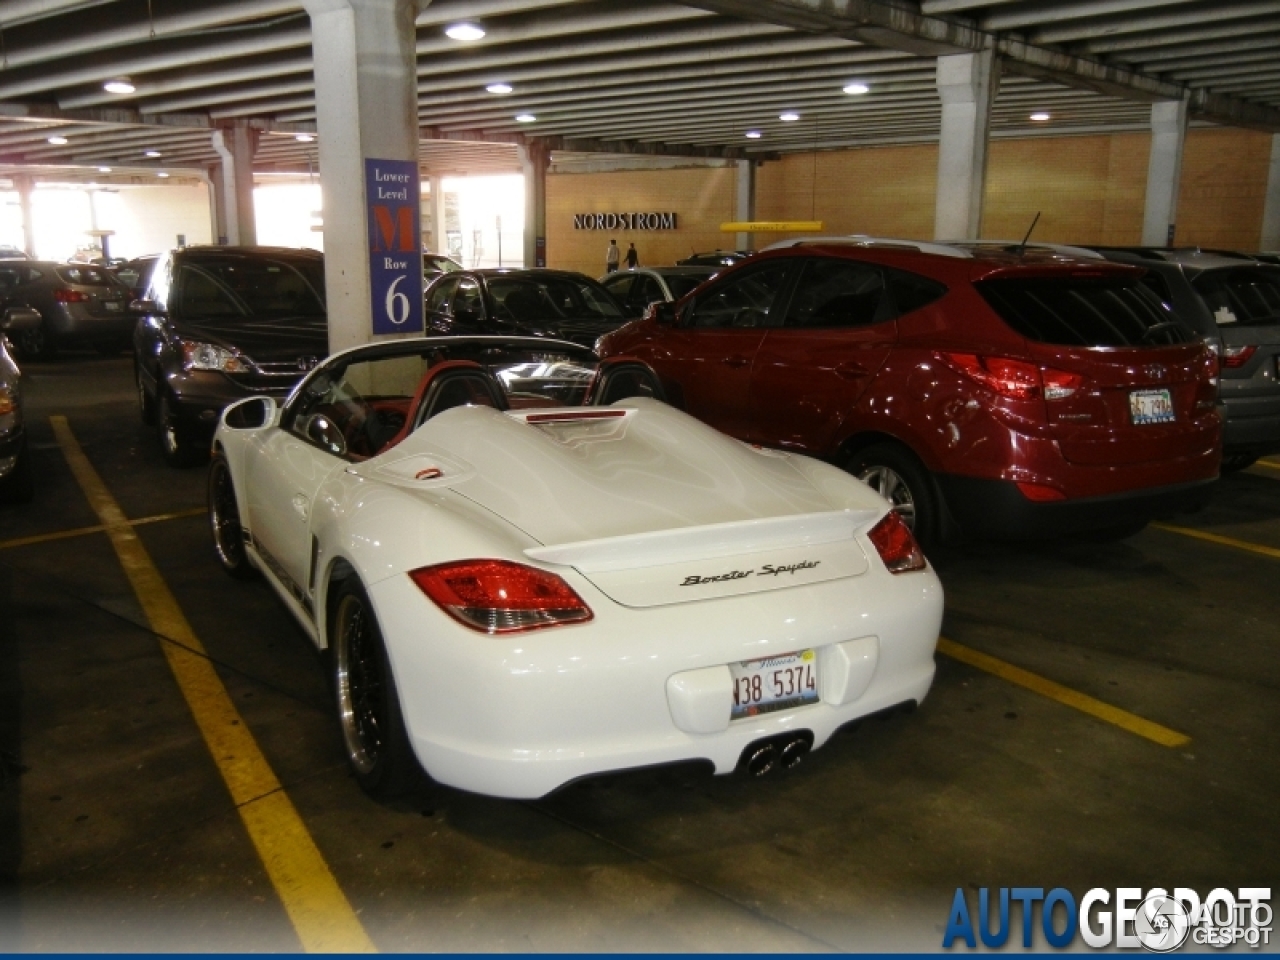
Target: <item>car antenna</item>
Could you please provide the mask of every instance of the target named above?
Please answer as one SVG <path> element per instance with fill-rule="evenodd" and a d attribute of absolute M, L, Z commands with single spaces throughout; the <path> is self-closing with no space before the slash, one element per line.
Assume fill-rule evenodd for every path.
<path fill-rule="evenodd" d="M 1038 210 L 1023 240 L 1017 249 L 1018 256 L 1021 257 L 1025 255 L 1027 244 L 1042 212 Z"/>

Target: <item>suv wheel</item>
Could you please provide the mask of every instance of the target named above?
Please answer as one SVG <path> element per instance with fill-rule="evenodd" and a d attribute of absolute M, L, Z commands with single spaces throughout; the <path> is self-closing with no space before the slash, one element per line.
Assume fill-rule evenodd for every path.
<path fill-rule="evenodd" d="M 49 329 L 47 321 L 43 320 L 36 326 L 17 334 L 17 348 L 24 358 L 32 359 L 51 360 L 56 358 L 58 353 L 58 345 L 53 332 Z"/>
<path fill-rule="evenodd" d="M 148 394 L 142 378 L 141 370 L 135 363 L 135 387 L 140 418 L 143 425 L 154 426 L 156 422 L 155 400 Z"/>
<path fill-rule="evenodd" d="M 940 530 L 939 501 L 932 478 L 927 470 L 909 450 L 894 443 L 879 443 L 852 454 L 844 468 L 888 501 L 922 545 L 930 545 L 937 542 Z"/>
<path fill-rule="evenodd" d="M 173 409 L 171 398 L 167 393 L 161 392 L 156 404 L 156 426 L 162 453 L 167 464 L 173 467 L 188 467 L 196 464 L 202 459 L 203 447 L 193 440 Z"/>

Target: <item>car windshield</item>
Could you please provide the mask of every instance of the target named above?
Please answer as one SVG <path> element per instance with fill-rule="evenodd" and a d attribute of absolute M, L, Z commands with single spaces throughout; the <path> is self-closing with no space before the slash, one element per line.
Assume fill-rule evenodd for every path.
<path fill-rule="evenodd" d="M 263 319 L 306 316 L 325 317 L 323 263 L 317 258 L 287 258 L 210 257 L 188 259 L 181 267 L 180 311 L 191 316 L 241 317 Z"/>
<path fill-rule="evenodd" d="M 500 318 L 519 322 L 540 321 L 544 322 L 566 319 L 601 320 L 622 320 L 623 314 L 617 303 L 602 287 L 587 278 L 559 277 L 551 276 L 539 277 L 495 276 L 488 281 L 488 289 Z"/>
<path fill-rule="evenodd" d="M 682 298 L 713 274 L 709 273 L 705 276 L 669 275 L 664 278 L 671 292 L 673 299 L 678 300 Z"/>
<path fill-rule="evenodd" d="M 1263 325 L 1280 323 L 1280 269 L 1264 268 L 1229 268 L 1206 270 L 1192 279 L 1193 286 L 1205 302 L 1219 326 L 1238 325 Z"/>
<path fill-rule="evenodd" d="M 1008 325 L 1030 340 L 1056 345 L 1098 347 L 1123 347 L 1165 345 L 1192 341 L 1194 334 L 1137 276 L 1086 277 L 1075 275 L 1051 277 L 1002 277 L 976 283 L 977 289 Z"/>
<path fill-rule="evenodd" d="M 428 254 L 423 255 L 424 272 L 436 272 L 445 274 L 455 272 L 462 270 L 461 266 L 448 257 Z"/>

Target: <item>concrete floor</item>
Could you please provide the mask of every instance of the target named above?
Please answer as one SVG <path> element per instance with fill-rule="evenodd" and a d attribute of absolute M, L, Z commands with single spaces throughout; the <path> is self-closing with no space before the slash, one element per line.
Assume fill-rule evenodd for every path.
<path fill-rule="evenodd" d="M 918 712 L 844 732 L 793 772 L 758 781 L 667 769 L 582 783 L 538 803 L 503 802 L 436 787 L 389 805 L 368 800 L 347 774 L 318 657 L 264 583 L 236 583 L 216 570 L 201 517 L 189 516 L 136 527 L 377 948 L 388 951 L 788 951 L 939 949 L 955 889 L 1010 886 L 1195 887 L 1278 886 L 1280 758 L 1280 560 L 1154 528 L 1120 544 L 961 545 L 932 556 L 947 589 L 945 636 L 1191 736 L 1191 744 L 1172 750 L 940 654 L 934 691 Z M 0 950 L 297 950 L 299 944 L 105 535 L 96 533 L 0 550 L 0 930 Z M 29 367 L 29 409 L 39 487 L 34 505 L 0 508 L 0 541 L 97 524 L 47 424 L 62 413 L 127 516 L 137 518 L 203 507 L 204 471 L 169 471 L 133 408 L 129 358 L 74 357 Z M 1280 549 L 1280 469 L 1260 466 L 1224 481 L 1212 507 L 1174 523 Z"/>

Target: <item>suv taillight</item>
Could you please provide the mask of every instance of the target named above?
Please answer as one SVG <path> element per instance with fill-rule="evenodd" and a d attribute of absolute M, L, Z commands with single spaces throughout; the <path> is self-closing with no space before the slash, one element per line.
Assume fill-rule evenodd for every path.
<path fill-rule="evenodd" d="M 1243 367 L 1257 351 L 1257 345 L 1247 345 L 1245 346 L 1224 346 L 1221 358 L 1221 366 L 1230 369 Z"/>
<path fill-rule="evenodd" d="M 896 511 L 891 510 L 867 534 L 889 571 L 895 574 L 923 569 L 926 565 L 926 560 L 909 528 Z"/>
<path fill-rule="evenodd" d="M 559 625 L 589 621 L 594 617 L 589 607 L 563 579 L 547 571 L 500 559 L 472 559 L 415 569 L 408 574 L 415 584 L 446 613 L 470 628 L 490 634 L 506 634 Z"/>
<path fill-rule="evenodd" d="M 1007 398 L 1059 400 L 1072 396 L 1083 384 L 1083 375 L 1046 367 L 1042 368 L 1028 362 L 1004 357 L 947 352 L 939 355 L 948 364 L 973 380 Z"/>
<path fill-rule="evenodd" d="M 56 302 L 63 303 L 68 303 L 85 302 L 89 300 L 89 296 L 83 292 L 66 288 L 59 288 L 54 291 L 53 295 Z"/>

